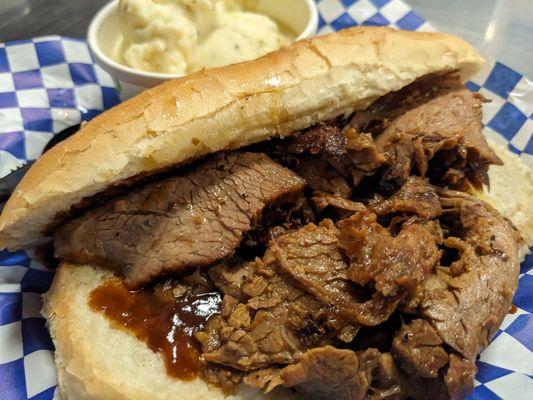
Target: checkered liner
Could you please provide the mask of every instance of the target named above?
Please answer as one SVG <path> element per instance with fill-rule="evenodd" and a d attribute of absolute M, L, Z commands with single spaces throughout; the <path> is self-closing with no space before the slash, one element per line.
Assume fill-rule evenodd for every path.
<path fill-rule="evenodd" d="M 119 100 L 110 77 L 94 65 L 85 42 L 66 38 L 47 37 L 33 40 L 0 44 L 0 177 L 27 160 L 36 159 L 52 135 L 68 126 L 90 119 L 103 110 L 115 105 Z M 48 400 L 53 398 L 57 381 L 53 359 L 53 346 L 40 313 L 41 302 L 40 296 L 48 289 L 54 274 L 35 260 L 31 251 L 0 252 L 0 400 L 35 399 Z M 478 364 L 477 386 L 468 399 L 529 399 L 533 390 L 533 255 L 522 264 L 519 285 L 514 301 L 518 311 L 507 316 L 492 343 L 481 355 Z M 471 90 L 479 92 L 493 101 L 484 107 L 484 121 L 488 135 L 521 156 L 526 163 L 533 164 L 533 84 L 517 72 L 497 62 L 488 65 L 468 86 Z M 413 30 L 433 30 L 428 23 L 400 0 L 318 0 L 320 34 L 355 25 L 392 25 L 398 28 Z"/>

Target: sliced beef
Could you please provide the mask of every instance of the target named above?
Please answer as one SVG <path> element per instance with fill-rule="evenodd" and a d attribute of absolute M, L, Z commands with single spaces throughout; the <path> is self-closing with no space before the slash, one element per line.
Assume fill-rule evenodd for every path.
<path fill-rule="evenodd" d="M 370 210 L 377 214 L 378 216 L 382 216 L 399 213 L 411 215 L 415 215 L 421 218 L 428 219 L 433 219 L 441 216 L 442 210 L 439 199 L 434 187 L 428 184 L 428 182 L 416 176 L 410 176 L 402 187 L 388 199 L 374 202 L 369 205 Z"/>
<path fill-rule="evenodd" d="M 350 216 L 355 212 L 363 211 L 367 208 L 361 203 L 355 202 L 341 196 L 324 192 L 315 191 L 311 197 L 311 201 L 317 214 L 324 216 L 325 213 L 331 214 L 337 219 L 342 219 Z"/>
<path fill-rule="evenodd" d="M 474 389 L 474 379 L 477 372 L 477 368 L 474 360 L 470 359 L 470 360 L 463 358 L 453 353 L 450 357 L 449 367 L 444 379 L 450 399 L 463 399 Z"/>
<path fill-rule="evenodd" d="M 369 299 L 364 298 L 369 296 L 348 279 L 348 265 L 338 248 L 338 239 L 339 231 L 330 220 L 324 220 L 319 226 L 309 224 L 298 230 L 284 235 L 273 241 L 268 253 L 276 258 L 279 271 L 289 275 L 301 289 L 311 294 L 320 301 L 335 308 L 344 319 L 355 324 L 370 325 L 376 325 L 387 319 L 394 310 L 400 298 L 396 297 L 386 298 L 378 294 Z"/>
<path fill-rule="evenodd" d="M 293 168 L 296 173 L 305 179 L 312 190 L 330 193 L 347 198 L 352 194 L 352 188 L 346 179 L 336 170 L 330 166 L 327 161 L 303 155 L 305 156 L 298 157 L 297 163 L 296 163 Z"/>
<path fill-rule="evenodd" d="M 359 131 L 374 133 L 377 150 L 387 156 L 386 166 L 383 176 L 384 180 L 400 184 L 406 180 L 413 170 L 421 176 L 430 176 L 434 181 L 461 187 L 468 181 L 477 187 L 487 183 L 487 172 L 489 164 L 502 164 L 500 160 L 488 145 L 482 133 L 481 110 L 482 97 L 470 92 L 461 82 L 457 75 L 451 74 L 446 76 L 429 76 L 397 92 L 386 95 L 371 105 L 367 110 L 357 113 L 350 124 Z"/>
<path fill-rule="evenodd" d="M 245 233 L 243 241 L 246 249 L 242 249 L 254 256 L 264 252 L 270 240 L 280 236 L 290 230 L 296 229 L 308 223 L 315 221 L 315 215 L 311 203 L 307 197 L 301 196 L 295 203 L 275 204 L 264 211 L 261 217 L 261 221 L 251 230 Z"/>
<path fill-rule="evenodd" d="M 428 378 L 437 378 L 440 369 L 447 365 L 449 360 L 448 354 L 443 347 L 443 342 L 436 331 L 427 321 L 421 319 L 417 319 L 408 324 L 404 325 L 396 334 L 392 346 L 394 356 L 405 371 L 412 376 L 418 376 Z"/>
<path fill-rule="evenodd" d="M 280 271 L 289 275 L 307 291 L 324 303 L 335 305 L 345 317 L 353 315 L 354 309 L 357 305 L 357 295 L 354 291 L 353 283 L 348 280 L 347 273 L 348 267 L 337 247 L 337 240 L 338 231 L 330 220 L 326 220 L 319 226 L 310 224 L 298 230 L 282 236 L 274 241 L 269 251 L 277 258 Z"/>
<path fill-rule="evenodd" d="M 248 385 L 265 391 L 265 393 L 268 393 L 281 384 L 282 380 L 280 376 L 282 370 L 278 367 L 270 367 L 248 372 L 244 377 L 243 382 Z"/>
<path fill-rule="evenodd" d="M 358 132 L 353 127 L 340 128 L 331 122 L 330 124 L 320 124 L 305 131 L 298 136 L 290 140 L 280 151 L 294 155 L 292 162 L 296 171 L 308 180 L 310 187 L 314 190 L 323 191 L 347 197 L 351 192 L 346 182 L 351 182 L 352 186 L 357 187 L 365 176 L 373 175 L 378 169 L 385 159 L 378 151 L 371 134 Z"/>
<path fill-rule="evenodd" d="M 132 287 L 137 287 L 150 281 L 163 273 L 178 271 L 188 268 L 209 265 L 231 254 L 241 242 L 242 237 L 258 220 L 264 208 L 273 203 L 295 201 L 304 189 L 305 181 L 294 173 L 271 160 L 268 156 L 258 153 L 233 153 L 217 155 L 186 174 L 149 185 L 88 212 L 83 216 L 65 224 L 54 236 L 56 255 L 61 258 L 77 262 L 93 262 L 120 269 L 124 272 L 128 284 Z"/>
<path fill-rule="evenodd" d="M 432 231 L 431 225 L 422 224 L 416 222 L 404 224 L 399 233 L 395 236 L 377 222 L 377 216 L 368 211 L 358 213 L 349 218 L 339 222 L 340 237 L 339 244 L 350 261 L 349 278 L 360 285 L 372 284 L 379 292 L 386 296 L 393 296 L 398 294 L 402 288 L 412 291 L 428 277 L 440 256 L 437 244 L 437 238 Z"/>
<path fill-rule="evenodd" d="M 287 146 L 286 151 L 291 154 L 301 154 L 305 153 L 313 155 L 318 155 L 320 158 L 327 159 L 331 157 L 338 159 L 347 153 L 347 138 L 337 126 L 331 124 L 319 123 L 292 139 Z"/>
<path fill-rule="evenodd" d="M 519 268 L 518 245 L 521 240 L 513 225 L 488 204 L 465 193 L 439 189 L 439 194 L 444 212 L 443 223 L 448 225 L 448 234 L 456 234 L 445 239 L 444 246 L 455 249 L 458 253 L 458 259 L 452 263 L 450 267 L 441 267 L 420 287 L 414 297 L 413 302 L 417 304 L 416 311 L 432 325 L 446 344 L 466 359 L 472 359 L 484 349 L 500 325 L 510 306 L 513 294 L 517 286 Z"/>
<path fill-rule="evenodd" d="M 347 138 L 346 147 L 347 151 L 345 156 L 338 158 L 329 158 L 328 160 L 331 165 L 345 177 L 350 177 L 354 187 L 358 187 L 364 177 L 374 175 L 385 161 L 385 157 L 379 150 L 371 134 L 364 133 L 349 126 L 342 130 L 342 134 Z"/>
<path fill-rule="evenodd" d="M 349 324 L 340 318 L 333 308 L 320 302 L 310 295 L 292 285 L 288 278 L 277 273 L 275 266 L 276 260 L 266 255 L 263 261 L 259 259 L 253 262 L 231 265 L 222 264 L 211 269 L 210 275 L 225 295 L 223 299 L 223 311 L 219 316 L 210 319 L 203 332 L 197 334 L 197 339 L 202 343 L 203 359 L 208 362 L 225 365 L 239 370 L 250 371 L 276 364 L 290 364 L 298 361 L 305 350 L 330 343 L 335 340 L 337 335 L 346 334 L 350 329 Z M 353 339 L 353 333 L 348 339 Z"/>
<path fill-rule="evenodd" d="M 371 349 L 357 353 L 350 350 L 338 349 L 330 346 L 313 349 L 305 353 L 299 363 L 284 368 L 281 372 L 282 385 L 288 387 L 294 387 L 304 398 L 314 400 L 350 400 L 398 398 L 400 392 L 395 369 L 389 354 L 380 354 L 376 349 Z"/>
<path fill-rule="evenodd" d="M 415 399 L 434 398 L 462 399 L 473 387 L 476 370 L 475 358 L 481 352 L 497 329 L 509 308 L 512 294 L 516 288 L 518 272 L 517 243 L 521 242 L 513 226 L 486 203 L 464 193 L 441 189 L 436 189 L 442 209 L 440 220 L 445 237 L 442 243 L 443 248 L 453 250 L 458 254 L 450 265 L 436 268 L 416 291 L 409 303 L 401 306 L 404 310 L 418 315 L 418 319 L 402 327 L 393 341 L 393 352 L 400 365 L 404 383 L 402 387 L 406 395 Z"/>

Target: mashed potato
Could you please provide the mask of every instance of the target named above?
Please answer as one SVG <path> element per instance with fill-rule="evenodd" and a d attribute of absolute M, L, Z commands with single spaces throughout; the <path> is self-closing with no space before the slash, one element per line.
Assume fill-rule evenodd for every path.
<path fill-rule="evenodd" d="M 267 16 L 253 11 L 253 1 L 241 0 L 120 0 L 120 16 L 123 39 L 117 50 L 115 57 L 117 61 L 137 69 L 156 72 L 178 74 L 196 71 L 200 69 L 230 64 L 255 58 L 275 50 L 291 41 L 291 35 L 281 29 L 277 23 Z"/>

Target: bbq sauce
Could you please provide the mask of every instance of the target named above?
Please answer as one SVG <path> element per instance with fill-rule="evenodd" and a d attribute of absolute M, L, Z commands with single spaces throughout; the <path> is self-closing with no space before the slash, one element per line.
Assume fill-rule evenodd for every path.
<path fill-rule="evenodd" d="M 176 378 L 184 380 L 192 380 L 200 373 L 199 345 L 193 335 L 197 331 L 202 329 L 209 318 L 219 312 L 221 300 L 219 293 L 213 292 L 196 294 L 188 290 L 180 295 L 176 293 L 175 287 L 168 283 L 151 288 L 134 291 L 129 291 L 125 285 L 119 279 L 112 279 L 93 290 L 90 296 L 89 305 L 95 310 L 103 313 L 115 326 L 132 332 L 139 339 L 145 342 L 152 351 L 162 354 L 168 374 Z"/>

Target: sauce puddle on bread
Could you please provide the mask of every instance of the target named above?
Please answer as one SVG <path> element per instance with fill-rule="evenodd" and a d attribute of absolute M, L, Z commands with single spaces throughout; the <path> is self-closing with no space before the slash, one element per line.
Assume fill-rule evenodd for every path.
<path fill-rule="evenodd" d="M 162 355 L 169 375 L 184 380 L 191 380 L 200 373 L 199 344 L 193 336 L 195 332 L 202 329 L 209 318 L 219 312 L 221 300 L 220 294 L 215 292 L 193 293 L 182 286 L 173 284 L 169 282 L 137 291 L 129 291 L 120 279 L 111 279 L 92 291 L 89 304 L 94 310 L 101 312 L 117 327 L 133 332 L 137 338 L 145 342 L 151 350 Z"/>

